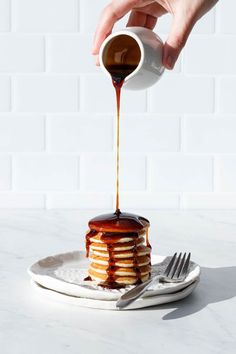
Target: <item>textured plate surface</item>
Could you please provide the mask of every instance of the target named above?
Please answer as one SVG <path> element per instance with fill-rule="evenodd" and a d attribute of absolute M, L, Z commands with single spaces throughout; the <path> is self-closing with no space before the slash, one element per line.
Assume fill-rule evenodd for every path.
<path fill-rule="evenodd" d="M 113 301 L 118 299 L 124 292 L 133 287 L 134 286 L 128 286 L 124 289 L 112 289 L 114 290 L 100 288 L 95 282 L 82 280 L 87 276 L 87 270 L 89 262 L 85 255 L 84 251 L 75 251 L 48 257 L 38 261 L 29 268 L 28 272 L 34 281 L 43 287 L 68 295 L 76 297 L 98 300 L 102 300 Z M 195 263 L 191 261 L 190 268 L 190 272 L 184 282 L 178 283 L 156 283 L 145 293 L 144 298 L 152 297 L 167 294 L 175 293 L 195 282 L 200 277 L 200 267 Z M 152 274 L 154 275 L 162 273 L 171 257 L 152 255 Z"/>

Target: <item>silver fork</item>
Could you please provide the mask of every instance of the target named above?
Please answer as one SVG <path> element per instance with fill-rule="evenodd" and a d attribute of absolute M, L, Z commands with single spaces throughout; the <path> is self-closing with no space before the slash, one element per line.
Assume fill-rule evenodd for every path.
<path fill-rule="evenodd" d="M 188 253 L 187 258 L 185 252 L 182 258 L 182 253 L 180 253 L 177 258 L 177 252 L 172 257 L 164 271 L 162 275 L 157 275 L 153 277 L 147 281 L 139 285 L 122 295 L 116 304 L 116 308 L 122 309 L 126 307 L 133 302 L 142 296 L 146 291 L 153 283 L 157 281 L 164 282 L 168 282 L 175 283 L 184 281 L 188 273 L 189 266 L 190 262 L 191 253 Z"/>

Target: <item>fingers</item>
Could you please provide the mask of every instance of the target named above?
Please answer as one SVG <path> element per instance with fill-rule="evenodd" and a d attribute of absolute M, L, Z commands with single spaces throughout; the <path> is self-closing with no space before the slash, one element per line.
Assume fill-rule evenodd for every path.
<path fill-rule="evenodd" d="M 152 28 L 153 30 L 157 22 L 157 18 L 153 16 L 149 15 L 148 14 L 146 21 L 145 27 L 152 30 Z"/>
<path fill-rule="evenodd" d="M 133 9 L 129 17 L 128 21 L 127 26 L 140 26 L 152 29 L 155 27 L 158 17 L 162 16 L 167 11 L 161 5 L 156 2 L 153 2 L 145 6 L 137 7 Z"/>
<path fill-rule="evenodd" d="M 95 55 L 95 64 L 96 66 L 100 66 L 99 57 L 99 55 Z"/>
<path fill-rule="evenodd" d="M 133 10 L 130 15 L 127 23 L 127 27 L 134 26 L 139 26 L 144 27 L 146 22 L 147 14 L 144 13 L 140 11 Z"/>
<path fill-rule="evenodd" d="M 167 40 L 164 46 L 163 55 L 163 64 L 168 70 L 173 68 L 178 57 L 188 38 L 190 33 L 196 22 L 199 19 L 216 4 L 218 0 L 209 0 L 205 1 L 201 0 L 194 1 L 190 0 L 188 1 L 177 1 L 172 3 L 172 7 L 170 7 L 171 1 L 161 1 L 162 4 L 169 5 L 166 10 L 173 14 L 173 20 L 170 32 Z"/>
<path fill-rule="evenodd" d="M 174 66 L 177 59 L 186 42 L 191 31 L 195 23 L 196 22 L 192 19 L 187 19 L 183 16 L 179 17 L 180 16 L 174 16 L 170 32 L 163 49 L 163 64 L 166 68 L 171 70 Z"/>
<path fill-rule="evenodd" d="M 131 26 L 138 26 L 145 27 L 151 29 L 152 29 L 155 27 L 157 20 L 157 18 L 151 15 L 141 12 L 142 11 L 133 10 L 130 15 L 127 25 L 127 27 Z"/>
<path fill-rule="evenodd" d="M 98 54 L 101 45 L 105 38 L 110 34 L 115 23 L 117 21 L 129 12 L 135 5 L 137 1 L 133 0 L 113 0 L 109 5 L 105 7 L 100 18 L 100 19 L 95 35 L 92 52 L 94 55 Z"/>

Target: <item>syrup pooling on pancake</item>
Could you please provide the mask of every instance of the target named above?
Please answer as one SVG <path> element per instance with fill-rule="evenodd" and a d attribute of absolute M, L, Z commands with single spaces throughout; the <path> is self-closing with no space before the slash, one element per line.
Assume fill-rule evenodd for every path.
<path fill-rule="evenodd" d="M 93 230 L 100 231 L 110 232 L 114 233 L 116 232 L 121 233 L 134 232 L 138 232 L 145 229 L 145 228 L 150 226 L 149 221 L 144 217 L 129 213 L 121 212 L 119 210 L 114 213 L 100 215 L 94 218 L 89 221 L 89 228 Z"/>
<path fill-rule="evenodd" d="M 89 256 L 91 261 L 88 272 L 90 279 L 100 281 L 99 285 L 109 288 L 116 288 L 123 287 L 128 284 L 136 284 L 148 279 L 151 270 L 150 255 L 151 247 L 148 240 L 148 233 L 149 221 L 143 217 L 133 214 L 119 212 L 111 214 L 101 215 L 89 221 L 89 230 L 86 235 L 86 244 L 87 256 Z"/>

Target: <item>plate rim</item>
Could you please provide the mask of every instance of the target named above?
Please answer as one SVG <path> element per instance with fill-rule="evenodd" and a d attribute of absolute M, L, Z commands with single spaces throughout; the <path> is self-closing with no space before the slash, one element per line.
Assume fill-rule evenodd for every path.
<path fill-rule="evenodd" d="M 91 289 L 86 288 L 78 284 L 66 281 L 62 279 L 46 274 L 41 274 L 37 273 L 34 269 L 36 267 L 40 267 L 39 263 L 50 258 L 62 258 L 69 255 L 73 255 L 77 254 L 81 255 L 81 256 L 85 254 L 84 250 L 79 249 L 48 256 L 40 259 L 28 267 L 27 271 L 31 278 L 37 283 L 50 290 L 63 293 L 69 296 L 82 297 L 91 299 L 95 300 L 110 301 L 116 300 L 122 294 L 107 292 L 107 293 L 101 290 Z M 201 268 L 197 263 L 193 262 L 197 267 L 197 274 L 194 276 L 195 277 L 184 283 L 179 283 L 172 287 L 173 288 L 168 288 L 168 293 L 170 294 L 192 284 L 201 274 Z M 160 289 L 156 289 L 148 292 L 145 294 L 145 298 L 164 295 L 167 293 L 164 293 L 165 289 L 163 289 L 163 294 Z M 161 263 L 167 256 L 153 254 L 152 257 L 160 259 L 160 262 L 155 262 L 154 264 Z M 92 292 L 96 293 L 96 297 L 91 296 Z M 45 267 L 50 269 L 50 266 Z M 64 288 L 67 287 L 67 289 Z"/>
<path fill-rule="evenodd" d="M 194 282 L 179 290 L 175 293 L 170 293 L 158 295 L 151 297 L 144 297 L 137 299 L 134 303 L 130 304 L 127 308 L 121 310 L 115 306 L 117 300 L 102 300 L 87 298 L 73 296 L 56 291 L 42 286 L 36 282 L 31 278 L 31 283 L 33 287 L 37 289 L 38 292 L 50 298 L 56 298 L 56 300 L 66 304 L 87 308 L 93 309 L 104 310 L 121 311 L 134 310 L 142 308 L 157 306 L 181 300 L 185 298 L 191 294 L 195 290 L 200 280 L 199 276 Z"/>

